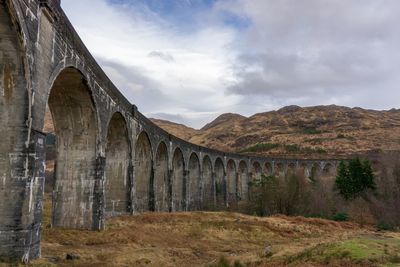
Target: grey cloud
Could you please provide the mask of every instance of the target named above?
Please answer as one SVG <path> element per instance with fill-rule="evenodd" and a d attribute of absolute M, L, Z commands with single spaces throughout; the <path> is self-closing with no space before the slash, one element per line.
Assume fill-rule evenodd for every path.
<path fill-rule="evenodd" d="M 393 97 L 400 98 L 400 92 L 397 88 L 400 57 L 397 51 L 400 44 L 400 35 L 397 28 L 399 23 L 400 2 L 392 0 L 377 1 L 369 0 L 364 1 L 308 0 L 300 1 L 284 0 L 280 1 L 268 0 L 234 0 L 219 2 L 218 8 L 249 18 L 253 22 L 234 45 L 239 55 L 234 63 L 233 70 L 237 78 L 237 83 L 227 88 L 227 94 L 239 95 L 243 97 L 243 105 L 247 102 L 268 102 L 264 107 L 275 103 L 308 105 L 323 104 L 328 100 L 337 104 L 360 105 L 373 108 L 388 107 L 393 104 Z M 380 91 L 380 100 L 376 98 L 376 91 Z"/>
<path fill-rule="evenodd" d="M 152 79 L 147 77 L 142 74 L 144 71 L 137 67 L 124 65 L 115 61 L 106 60 L 98 57 L 100 64 L 121 92 L 134 104 L 136 104 L 141 112 L 150 112 L 156 108 L 159 109 L 165 108 L 174 103 L 174 100 L 165 95 L 160 89 L 162 85 Z"/>
<path fill-rule="evenodd" d="M 159 58 L 164 61 L 170 63 L 170 62 L 174 62 L 175 60 L 173 56 L 171 54 L 159 51 L 153 51 L 148 54 L 149 57 L 158 58 Z"/>

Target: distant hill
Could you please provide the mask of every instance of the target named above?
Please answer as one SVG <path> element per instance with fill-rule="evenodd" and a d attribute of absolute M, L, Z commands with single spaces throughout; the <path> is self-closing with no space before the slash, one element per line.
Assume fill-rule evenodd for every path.
<path fill-rule="evenodd" d="M 368 110 L 360 108 L 353 108 L 332 105 L 310 107 L 288 106 L 278 110 L 256 114 L 250 117 L 246 117 L 231 113 L 223 114 L 199 130 L 192 129 L 183 125 L 162 120 L 152 119 L 155 124 L 174 135 L 199 145 L 227 151 L 268 156 L 316 158 L 331 157 L 339 157 L 357 153 L 364 153 L 368 151 L 393 150 L 400 150 L 400 110 L 394 109 L 386 111 Z"/>

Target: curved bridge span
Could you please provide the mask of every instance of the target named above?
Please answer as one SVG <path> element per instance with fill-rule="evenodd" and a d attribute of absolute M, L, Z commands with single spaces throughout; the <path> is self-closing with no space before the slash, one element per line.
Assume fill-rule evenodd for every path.
<path fill-rule="evenodd" d="M 60 7 L 59 0 L 0 0 L 0 135 L 2 139 L 0 145 L 0 258 L 7 258 L 27 260 L 40 256 L 40 232 L 45 183 L 46 135 L 43 131 L 45 114 L 48 107 L 52 115 L 56 137 L 56 157 L 52 223 L 54 227 L 93 229 L 102 230 L 105 226 L 105 217 L 148 211 L 176 211 L 233 209 L 248 200 L 248 183 L 262 174 L 283 174 L 295 169 L 302 169 L 306 175 L 334 172 L 337 160 L 325 160 L 315 161 L 251 157 L 218 151 L 191 144 L 169 134 L 156 126 L 138 111 L 119 91 L 108 78 L 87 50 Z"/>

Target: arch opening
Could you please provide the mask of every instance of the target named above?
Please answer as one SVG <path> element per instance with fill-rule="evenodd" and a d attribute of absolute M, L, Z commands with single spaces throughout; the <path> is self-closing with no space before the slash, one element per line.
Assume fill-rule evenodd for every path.
<path fill-rule="evenodd" d="M 285 168 L 283 163 L 279 162 L 275 164 L 275 174 L 280 177 L 284 177 L 285 175 Z"/>
<path fill-rule="evenodd" d="M 238 180 L 235 162 L 233 160 L 229 160 L 227 163 L 227 204 L 230 206 L 235 205 L 237 202 L 237 180 Z"/>
<path fill-rule="evenodd" d="M 221 158 L 217 158 L 215 164 L 215 186 L 216 204 L 216 208 L 219 209 L 225 209 L 226 205 L 226 193 L 227 191 L 226 186 L 225 173 L 224 166 L 223 162 Z"/>
<path fill-rule="evenodd" d="M 264 174 L 268 176 L 273 175 L 273 171 L 272 164 L 270 162 L 266 162 L 264 165 Z"/>
<path fill-rule="evenodd" d="M 178 148 L 176 148 L 173 156 L 172 163 L 172 211 L 183 211 L 186 206 L 186 198 L 185 200 L 186 191 L 185 170 L 185 166 L 184 159 L 182 151 Z"/>
<path fill-rule="evenodd" d="M 74 68 L 67 68 L 60 73 L 54 82 L 49 95 L 47 118 L 51 117 L 50 126 L 45 124 L 45 131 L 50 131 L 53 127 L 55 135 L 48 135 L 47 143 L 52 137 L 54 142 L 53 153 L 48 154 L 47 162 L 49 163 L 46 167 L 49 179 L 46 183 L 47 192 L 53 189 L 52 218 L 52 225 L 56 227 L 75 228 L 91 228 L 93 213 L 93 194 L 96 172 L 96 149 L 97 127 L 97 116 L 94 103 L 89 88 L 82 74 Z M 52 176 L 50 172 L 54 172 L 54 180 L 50 179 Z"/>
<path fill-rule="evenodd" d="M 154 209 L 153 185 L 153 181 L 152 154 L 152 150 L 150 140 L 146 132 L 142 132 L 138 137 L 136 142 L 135 153 L 135 163 L 134 167 L 135 171 L 136 193 L 136 209 L 138 212 L 153 211 Z"/>
<path fill-rule="evenodd" d="M 115 113 L 112 117 L 109 123 L 107 137 L 105 176 L 105 211 L 107 216 L 113 216 L 123 214 L 129 212 L 131 206 L 130 195 L 130 187 L 131 183 L 128 172 L 130 165 L 130 145 L 127 126 L 124 117 L 119 113 Z"/>
<path fill-rule="evenodd" d="M 161 142 L 157 149 L 155 160 L 154 183 L 154 197 L 155 211 L 165 211 L 163 212 L 169 211 L 170 207 L 169 187 L 170 181 L 169 183 L 168 170 L 168 150 L 166 144 L 163 142 Z"/>
<path fill-rule="evenodd" d="M 199 210 L 200 208 L 200 193 L 201 187 L 200 166 L 200 162 L 198 156 L 194 153 L 191 154 L 189 161 L 189 183 L 187 195 L 188 201 L 188 210 Z"/>
<path fill-rule="evenodd" d="M 247 201 L 249 196 L 249 184 L 248 186 L 249 181 L 248 174 L 248 170 L 246 162 L 242 161 L 239 164 L 238 187 L 238 191 L 237 189 L 238 194 L 238 198 L 243 202 L 243 201 Z"/>
<path fill-rule="evenodd" d="M 211 159 L 207 156 L 205 156 L 203 160 L 202 182 L 203 186 L 202 185 L 203 191 L 202 189 L 203 195 L 202 201 L 203 205 L 203 208 L 207 210 L 211 209 L 214 205 L 214 188 L 212 174 L 212 164 Z"/>
<path fill-rule="evenodd" d="M 316 181 L 319 177 L 321 173 L 321 169 L 319 164 L 318 163 L 314 163 L 311 168 L 309 178 L 312 181 Z"/>
<path fill-rule="evenodd" d="M 262 170 L 262 168 L 259 162 L 254 162 L 252 168 L 252 179 L 253 181 L 257 180 L 261 180 Z"/>
<path fill-rule="evenodd" d="M 333 165 L 330 163 L 326 163 L 324 166 L 324 167 L 321 174 L 322 178 L 326 179 L 333 178 L 335 176 L 334 169 Z"/>
<path fill-rule="evenodd" d="M 294 163 L 289 163 L 287 171 L 288 176 L 289 175 L 294 175 L 296 172 L 296 164 Z"/>

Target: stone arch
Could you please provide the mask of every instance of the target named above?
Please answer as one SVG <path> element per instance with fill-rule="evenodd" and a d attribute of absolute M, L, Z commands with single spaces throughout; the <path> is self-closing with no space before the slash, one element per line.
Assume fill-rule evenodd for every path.
<path fill-rule="evenodd" d="M 188 210 L 199 210 L 200 208 L 200 201 L 201 183 L 200 166 L 200 162 L 199 158 L 196 153 L 193 152 L 190 157 L 189 160 L 188 168 L 189 172 L 188 190 L 187 194 L 188 204 Z"/>
<path fill-rule="evenodd" d="M 281 162 L 276 162 L 275 165 L 275 169 L 274 167 L 275 173 L 278 176 L 284 176 L 285 171 L 285 167 L 283 163 Z"/>
<path fill-rule="evenodd" d="M 212 164 L 211 160 L 209 156 L 205 156 L 203 159 L 202 170 L 202 181 L 203 187 L 202 185 L 203 191 L 202 189 L 203 196 L 202 203 L 203 201 L 203 206 L 205 209 L 209 209 L 214 206 L 214 194 L 213 175 Z"/>
<path fill-rule="evenodd" d="M 160 142 L 157 149 L 155 157 L 154 172 L 154 205 L 155 211 L 169 211 L 170 207 L 170 184 L 168 172 L 168 150 L 167 146 L 164 142 Z"/>
<path fill-rule="evenodd" d="M 255 182 L 261 179 L 262 172 L 262 168 L 259 162 L 253 162 L 250 167 L 251 168 L 250 177 L 248 184 L 248 194 L 249 199 L 253 199 L 255 192 Z"/>
<path fill-rule="evenodd" d="M 301 163 L 299 166 L 299 171 L 304 177 L 308 178 L 310 175 L 310 171 L 306 163 Z"/>
<path fill-rule="evenodd" d="M 237 175 L 236 164 L 234 160 L 230 159 L 227 163 L 226 179 L 227 181 L 227 198 L 226 200 L 229 205 L 235 204 L 237 201 L 237 179 L 238 181 Z"/>
<path fill-rule="evenodd" d="M 154 176 L 152 164 L 152 148 L 150 140 L 148 134 L 143 130 L 139 135 L 136 142 L 135 149 L 135 161 L 134 168 L 135 172 L 136 206 L 136 211 L 141 212 L 150 211 L 154 210 L 154 203 L 153 180 Z"/>
<path fill-rule="evenodd" d="M 226 193 L 227 191 L 226 186 L 225 173 L 224 164 L 221 158 L 218 157 L 215 162 L 214 166 L 215 172 L 215 186 L 216 204 L 216 208 L 219 209 L 224 209 L 226 206 Z"/>
<path fill-rule="evenodd" d="M 258 162 L 254 162 L 252 165 L 252 181 L 259 180 L 261 179 L 262 172 L 262 168 L 260 163 Z"/>
<path fill-rule="evenodd" d="M 238 191 L 238 197 L 241 201 L 245 201 L 248 200 L 249 188 L 249 184 L 248 186 L 249 181 L 248 172 L 248 168 L 246 162 L 242 160 L 239 164 L 238 177 L 238 188 L 237 193 Z"/>
<path fill-rule="evenodd" d="M 56 139 L 56 153 L 55 178 L 53 196 L 53 225 L 57 227 L 88 228 L 92 228 L 93 206 L 93 193 L 96 176 L 96 144 L 98 133 L 97 114 L 94 102 L 92 98 L 90 89 L 84 77 L 81 72 L 74 68 L 66 68 L 58 75 L 53 84 L 48 100 L 49 109 L 51 113 Z"/>
<path fill-rule="evenodd" d="M 319 163 L 314 163 L 311 165 L 309 179 L 312 181 L 314 181 L 318 179 L 321 173 L 321 167 Z"/>
<path fill-rule="evenodd" d="M 185 170 L 185 166 L 184 157 L 182 152 L 180 148 L 176 148 L 173 155 L 172 162 L 172 211 L 181 211 L 185 209 L 186 205 L 186 191 Z"/>
<path fill-rule="evenodd" d="M 334 170 L 334 166 L 329 162 L 325 164 L 322 170 L 322 171 L 321 175 L 325 178 L 331 178 L 335 175 Z"/>
<path fill-rule="evenodd" d="M 273 167 L 271 163 L 270 162 L 266 162 L 264 165 L 264 171 L 263 171 L 265 175 L 269 176 L 273 174 Z"/>
<path fill-rule="evenodd" d="M 296 172 L 296 164 L 294 162 L 290 162 L 288 165 L 287 170 L 287 174 L 292 175 L 294 175 Z"/>
<path fill-rule="evenodd" d="M 128 171 L 130 166 L 130 141 L 129 141 L 127 125 L 125 120 L 121 113 L 117 112 L 113 114 L 108 126 L 106 151 L 105 180 L 105 210 L 107 215 L 116 215 L 129 212 L 131 206 L 130 195 L 130 188 L 131 183 Z"/>

